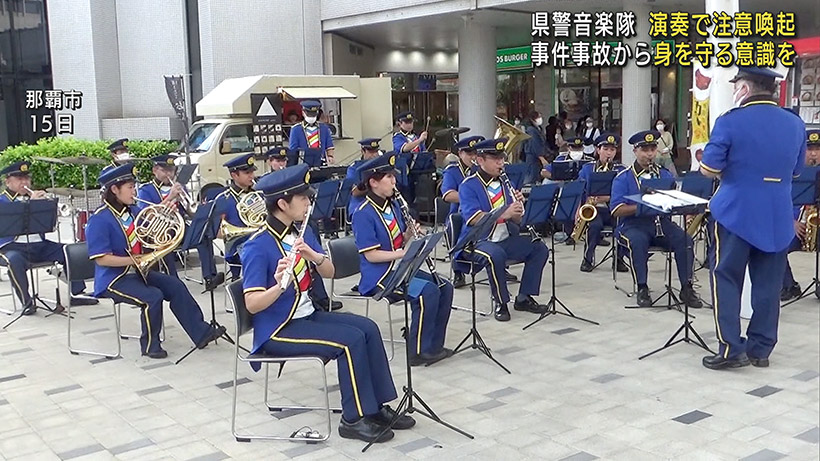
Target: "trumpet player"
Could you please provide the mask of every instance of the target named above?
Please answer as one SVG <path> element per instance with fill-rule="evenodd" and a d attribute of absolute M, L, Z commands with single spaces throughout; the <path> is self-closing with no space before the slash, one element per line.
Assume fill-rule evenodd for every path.
<path fill-rule="evenodd" d="M 0 238 L 0 265 L 6 265 L 15 293 L 23 306 L 22 315 L 33 315 L 36 311 L 37 307 L 29 292 L 27 271 L 30 264 L 46 262 L 55 262 L 65 266 L 65 258 L 62 244 L 45 239 L 44 234 L 25 237 L 8 237 Z M 31 190 L 30 161 L 19 161 L 11 164 L 0 171 L 0 176 L 5 176 L 5 187 L 0 196 L 0 204 L 26 200 L 39 200 L 46 199 L 45 191 Z M 70 287 L 71 295 L 70 302 L 72 306 L 97 304 L 97 299 L 80 296 L 85 289 L 85 284 L 81 282 L 73 282 Z"/>
<path fill-rule="evenodd" d="M 352 229 L 360 255 L 361 277 L 359 283 L 359 292 L 365 296 L 373 296 L 382 288 L 395 263 L 405 255 L 405 244 L 420 231 L 411 227 L 419 224 L 406 221 L 400 206 L 393 197 L 396 190 L 396 155 L 383 155 L 362 163 L 359 167 L 360 182 L 368 192 L 365 199 L 353 216 Z M 434 363 L 452 355 L 452 350 L 444 347 L 446 329 L 452 307 L 453 287 L 450 282 L 420 271 L 410 285 L 414 288 L 409 294 L 412 313 L 409 333 L 407 337 L 412 353 L 410 360 L 412 366 Z"/>
<path fill-rule="evenodd" d="M 396 414 L 386 403 L 395 399 L 397 395 L 378 327 L 371 319 L 348 313 L 329 313 L 316 309 L 306 291 L 316 273 L 331 278 L 336 270 L 324 252 L 311 228 L 303 227 L 301 237 L 295 226 L 297 221 L 304 221 L 315 193 L 308 183 L 308 166 L 303 164 L 266 174 L 254 187 L 265 196 L 267 218 L 264 227 L 250 237 L 242 249 L 243 287 L 247 310 L 253 315 L 253 353 L 262 352 L 277 356 L 317 355 L 337 362 L 342 408 L 342 416 L 338 429 L 340 437 L 369 441 L 375 439 Z M 393 423 L 392 429 L 408 429 L 416 423 L 410 416 L 403 416 Z M 376 442 L 385 442 L 395 435 L 389 427 Z M 284 273 L 290 269 L 289 282 L 283 282 Z"/>
<path fill-rule="evenodd" d="M 584 256 L 580 268 L 581 272 L 592 272 L 595 261 L 595 250 L 598 245 L 608 246 L 609 242 L 601 238 L 601 233 L 605 225 L 612 225 L 611 215 L 609 211 L 609 196 L 596 196 L 598 197 L 583 198 L 582 202 L 590 202 L 597 210 L 595 218 L 587 224 L 587 233 L 585 241 Z M 620 140 L 619 136 L 613 133 L 604 133 L 594 140 L 595 149 L 598 156 L 598 161 L 584 164 L 579 171 L 579 178 L 588 184 L 594 172 L 610 171 L 619 172 L 625 168 L 620 163 L 616 164 L 614 160 Z M 622 259 L 622 254 L 617 255 L 617 270 L 626 273 L 628 269 Z M 580 206 L 576 219 L 580 219 Z"/>
<path fill-rule="evenodd" d="M 476 168 L 476 154 L 475 145 L 485 139 L 483 136 L 470 136 L 460 140 L 453 146 L 457 151 L 459 161 L 448 164 L 444 169 L 442 175 L 442 180 L 440 188 L 443 200 L 450 204 L 449 214 L 457 213 L 459 209 L 459 202 L 458 191 L 459 187 L 465 178 L 473 174 Z M 454 270 L 453 277 L 453 284 L 456 289 L 466 285 L 465 276 L 463 272 Z M 450 235 L 448 225 L 448 238 L 454 245 L 457 236 Z"/>
<path fill-rule="evenodd" d="M 643 205 L 631 203 L 624 197 L 641 193 L 640 181 L 644 179 L 673 178 L 670 172 L 654 163 L 657 152 L 657 141 L 660 135 L 657 131 L 649 130 L 636 133 L 629 138 L 636 160 L 633 165 L 619 173 L 613 181 L 610 204 L 612 216 L 620 219 L 616 232 L 619 243 L 625 246 L 630 259 L 633 278 L 637 286 L 637 304 L 642 307 L 651 306 L 652 300 L 647 282 L 649 247 L 653 245 L 662 246 L 674 252 L 678 276 L 681 285 L 680 300 L 691 308 L 701 308 L 702 303 L 692 286 L 691 280 L 694 257 L 692 240 L 681 227 L 674 223 L 668 215 L 663 215 Z"/>
<path fill-rule="evenodd" d="M 525 262 L 519 290 L 514 302 L 514 310 L 542 314 L 547 308 L 532 297 L 539 294 L 542 274 L 548 256 L 549 250 L 545 244 L 520 235 L 520 223 L 524 213 L 523 196 L 519 191 L 507 189 L 499 177 L 502 173 L 506 156 L 504 149 L 507 138 L 485 140 L 476 144 L 478 170 L 463 181 L 458 190 L 460 210 L 465 222 L 459 238 L 466 236 L 470 227 L 478 222 L 483 214 L 505 205 L 510 205 L 501 216 L 493 231 L 477 244 L 473 252 L 462 251 L 453 258 L 472 260 L 477 266 L 486 268 L 492 295 L 495 302 L 494 318 L 499 321 L 510 321 L 508 305 L 510 298 L 506 282 L 505 269 L 507 262 Z M 470 268 L 460 268 L 464 273 Z"/>
<path fill-rule="evenodd" d="M 790 244 L 788 248 L 788 253 L 803 250 L 804 243 L 808 237 L 807 232 L 809 232 L 806 222 L 803 222 L 803 214 L 807 216 L 809 212 L 813 207 L 809 205 L 803 206 L 795 206 L 793 210 L 794 216 L 794 221 L 795 237 Z M 807 145 L 805 161 L 805 166 L 813 166 L 820 165 L 820 129 L 807 130 Z M 799 297 L 802 293 L 801 286 L 794 279 L 789 262 L 787 257 L 780 299 L 784 302 Z"/>
<path fill-rule="evenodd" d="M 163 323 L 163 301 L 169 301 L 171 310 L 193 343 L 202 348 L 225 333 L 225 327 L 213 327 L 204 321 L 201 309 L 183 282 L 177 278 L 152 269 L 144 278 L 133 270 L 134 261 L 130 255 L 142 254 L 142 245 L 135 232 L 136 201 L 135 180 L 136 170 L 130 163 L 116 167 L 108 167 L 101 172 L 98 180 L 104 191 L 102 204 L 89 219 L 86 232 L 87 237 L 89 258 L 95 262 L 94 296 L 110 298 L 116 302 L 138 306 L 141 310 L 141 333 L 140 342 L 142 355 L 155 359 L 165 358 L 168 354 L 160 345 L 160 333 Z"/>

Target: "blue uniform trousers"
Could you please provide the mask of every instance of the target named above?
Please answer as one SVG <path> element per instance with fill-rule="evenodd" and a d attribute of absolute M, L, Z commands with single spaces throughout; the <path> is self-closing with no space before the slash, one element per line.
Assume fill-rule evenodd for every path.
<path fill-rule="evenodd" d="M 588 229 L 585 243 L 584 258 L 591 264 L 593 264 L 595 260 L 595 250 L 601 239 L 601 234 L 605 226 L 612 225 L 611 213 L 607 207 L 596 207 L 598 213 L 595 219 L 588 224 Z"/>
<path fill-rule="evenodd" d="M 713 220 L 709 220 L 709 230 L 714 240 L 709 249 L 712 291 L 712 298 L 716 327 L 716 335 L 720 344 L 719 352 L 724 358 L 733 359 L 744 353 L 755 358 L 768 358 L 777 341 L 777 333 L 780 305 L 779 295 L 782 281 L 772 274 L 783 274 L 788 252 L 769 253 L 761 251 Z M 752 287 L 751 298 L 753 313 L 747 329 L 747 339 L 741 336 L 740 326 L 740 307 L 741 295 L 747 264 Z"/>
<path fill-rule="evenodd" d="M 693 241 L 684 230 L 667 218 L 661 218 L 661 226 L 664 237 L 656 237 L 656 226 L 654 222 L 647 222 L 625 223 L 618 236 L 621 245 L 625 245 L 627 253 L 630 259 L 633 278 L 638 285 L 645 285 L 647 281 L 649 246 L 659 246 L 674 253 L 678 276 L 681 286 L 687 284 L 691 279 L 694 258 Z"/>
<path fill-rule="evenodd" d="M 332 313 L 316 311 L 309 316 L 291 320 L 273 337 L 262 345 L 263 352 L 276 356 L 316 355 L 329 360 L 333 359 L 337 361 L 337 365 L 344 420 L 354 421 L 363 416 L 377 413 L 383 404 L 397 397 L 381 336 L 377 325 L 368 318 L 348 313 Z"/>
<path fill-rule="evenodd" d="M 791 287 L 795 282 L 787 256 L 786 260 L 782 289 L 786 289 Z M 795 237 L 788 248 L 787 253 L 798 251 L 802 250 L 802 241 L 797 237 Z"/>
<path fill-rule="evenodd" d="M 201 267 L 201 272 L 203 279 L 211 279 L 216 275 L 217 271 L 214 257 L 213 246 L 213 242 L 210 240 L 205 240 L 196 247 L 200 261 Z"/>
<path fill-rule="evenodd" d="M 176 265 L 176 257 L 175 252 L 171 252 L 165 256 L 160 264 L 163 272 L 171 276 L 178 278 L 178 275 Z"/>
<path fill-rule="evenodd" d="M 469 255 L 466 251 L 461 253 L 463 258 L 471 260 L 481 268 L 486 268 L 492 295 L 496 302 L 500 304 L 506 304 L 511 300 L 506 282 L 505 269 L 508 262 L 516 263 L 524 261 L 524 268 L 519 289 L 519 295 L 539 295 L 542 274 L 549 254 L 549 248 L 542 242 L 533 242 L 529 236 L 512 235 L 499 242 L 482 241 L 477 244 L 473 254 Z"/>
<path fill-rule="evenodd" d="M 175 277 L 155 271 L 150 271 L 147 277 L 147 285 L 139 274 L 130 273 L 116 279 L 104 294 L 118 303 L 124 303 L 137 306 L 142 309 L 141 321 L 142 333 L 140 339 L 142 353 L 155 352 L 161 350 L 159 334 L 162 327 L 163 309 L 163 300 L 169 301 L 171 310 L 191 340 L 196 344 L 203 340 L 210 331 L 210 325 L 204 321 L 201 309 L 183 282 Z"/>
<path fill-rule="evenodd" d="M 10 276 L 15 293 L 24 305 L 28 304 L 32 298 L 29 290 L 27 272 L 30 264 L 34 264 L 46 262 L 57 262 L 65 267 L 65 257 L 62 244 L 50 241 L 27 243 L 9 243 L 0 250 L 0 264 L 8 267 Z M 70 289 L 72 294 L 82 293 L 85 289 L 85 284 L 81 282 L 72 282 Z"/>
<path fill-rule="evenodd" d="M 417 355 L 423 353 L 429 354 L 439 352 L 444 345 L 447 326 L 452 308 L 453 293 L 454 289 L 451 283 L 445 280 L 441 288 L 434 282 L 431 275 L 420 271 L 410 283 L 410 301 L 411 313 L 410 332 L 408 340 L 412 353 Z M 391 302 L 398 302 L 404 298 L 395 294 L 388 297 Z M 373 296 L 377 290 L 373 290 L 365 296 Z"/>

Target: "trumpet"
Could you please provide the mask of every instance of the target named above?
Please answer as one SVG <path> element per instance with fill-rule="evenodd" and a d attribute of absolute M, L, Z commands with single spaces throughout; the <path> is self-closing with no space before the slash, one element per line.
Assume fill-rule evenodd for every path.
<path fill-rule="evenodd" d="M 398 189 L 394 187 L 393 196 L 399 206 L 403 218 L 413 238 L 417 238 L 419 235 L 417 232 L 417 223 L 410 213 L 409 206 Z M 429 256 L 425 260 L 430 274 L 435 282 L 440 288 L 445 283 L 437 273 L 435 265 Z"/>
<path fill-rule="evenodd" d="M 288 284 L 290 283 L 290 278 L 294 275 L 293 272 L 297 256 L 294 243 L 289 251 L 286 257 L 291 257 L 287 269 L 282 276 L 281 285 L 286 289 Z M 308 223 L 313 211 L 315 204 L 315 200 L 311 200 L 310 204 L 306 213 L 306 215 L 299 233 L 298 239 L 303 239 L 307 228 L 310 227 Z"/>

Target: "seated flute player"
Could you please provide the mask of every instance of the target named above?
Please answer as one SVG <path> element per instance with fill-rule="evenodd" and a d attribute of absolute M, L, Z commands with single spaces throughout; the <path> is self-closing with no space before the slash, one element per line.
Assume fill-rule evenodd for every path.
<path fill-rule="evenodd" d="M 253 316 L 253 353 L 262 352 L 279 357 L 309 355 L 337 361 L 342 408 L 342 416 L 338 430 L 341 437 L 371 442 L 392 420 L 397 413 L 386 403 L 398 398 L 379 330 L 373 321 L 365 317 L 349 313 L 327 312 L 316 309 L 307 292 L 314 272 L 329 278 L 334 276 L 334 266 L 322 249 L 311 227 L 303 225 L 301 236 L 295 226 L 296 222 L 305 222 L 315 192 L 309 185 L 309 166 L 302 164 L 267 174 L 253 187 L 265 195 L 268 216 L 265 225 L 248 239 L 241 251 L 244 297 L 247 309 Z M 407 415 L 397 418 L 391 429 L 408 429 L 416 423 Z M 388 428 L 376 442 L 391 440 L 395 434 Z"/>

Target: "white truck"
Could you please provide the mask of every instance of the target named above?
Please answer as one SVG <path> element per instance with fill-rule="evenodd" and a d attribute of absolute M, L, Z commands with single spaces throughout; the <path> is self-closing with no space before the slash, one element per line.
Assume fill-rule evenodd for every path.
<path fill-rule="evenodd" d="M 200 194 L 205 194 L 208 189 L 225 187 L 231 177 L 223 164 L 230 159 L 253 151 L 253 133 L 250 95 L 254 93 L 280 93 L 287 106 L 298 107 L 298 101 L 310 99 L 320 101 L 331 125 L 335 150 L 335 164 L 346 164 L 358 158 L 360 150 L 357 140 L 368 137 L 378 137 L 382 139 L 382 150 L 392 150 L 391 137 L 393 122 L 390 79 L 385 77 L 367 78 L 356 76 L 314 76 L 260 75 L 224 80 L 196 104 L 196 113 L 203 118 L 192 125 L 188 140 L 191 163 L 198 163 L 198 182 L 201 186 Z M 285 119 L 284 127 L 286 135 L 290 126 Z M 266 167 L 260 161 L 260 168 L 264 172 Z M 286 109 L 286 118 L 291 109 Z"/>

